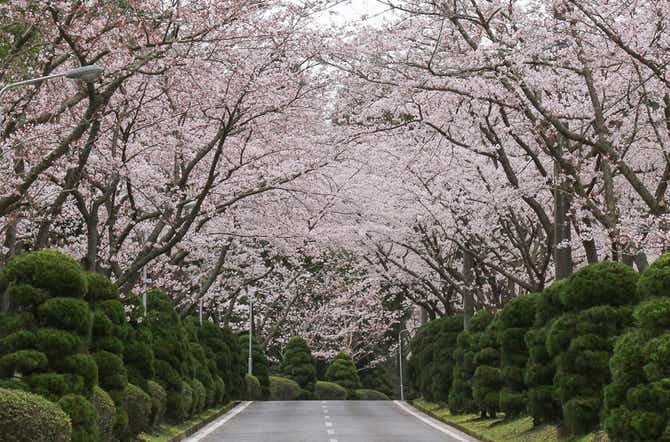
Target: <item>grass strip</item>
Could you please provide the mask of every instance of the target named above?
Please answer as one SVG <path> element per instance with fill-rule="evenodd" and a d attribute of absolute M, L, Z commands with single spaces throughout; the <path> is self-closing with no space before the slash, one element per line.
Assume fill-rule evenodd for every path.
<path fill-rule="evenodd" d="M 584 436 L 564 438 L 559 438 L 558 425 L 545 424 L 533 427 L 532 418 L 527 416 L 509 420 L 505 420 L 501 418 L 491 419 L 481 419 L 478 414 L 471 414 L 455 415 L 451 414 L 446 406 L 429 402 L 421 399 L 412 401 L 412 405 L 419 410 L 468 434 L 484 442 L 590 442 L 599 440 L 603 437 L 602 433 L 591 433 Z"/>
<path fill-rule="evenodd" d="M 208 409 L 184 422 L 177 425 L 161 424 L 155 434 L 150 434 L 144 433 L 140 434 L 138 440 L 142 442 L 177 442 L 192 434 L 218 418 L 232 409 L 239 402 L 230 402 L 220 407 L 215 407 Z"/>

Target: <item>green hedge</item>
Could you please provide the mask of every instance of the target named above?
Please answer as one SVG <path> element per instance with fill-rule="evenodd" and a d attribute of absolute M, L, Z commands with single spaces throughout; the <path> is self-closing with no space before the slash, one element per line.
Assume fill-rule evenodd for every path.
<path fill-rule="evenodd" d="M 40 396 L 26 392 L 0 388 L 0 434 L 3 440 L 21 442 L 67 442 L 71 440 L 72 429 L 70 418 L 60 407 Z"/>
<path fill-rule="evenodd" d="M 341 386 L 335 383 L 322 381 L 317 381 L 315 385 L 315 389 L 314 394 L 315 398 L 319 400 L 346 400 L 348 395 L 347 390 Z"/>
<path fill-rule="evenodd" d="M 276 376 L 269 376 L 270 384 L 270 399 L 277 401 L 289 401 L 298 399 L 301 393 L 300 385 L 296 382 L 294 380 Z"/>
<path fill-rule="evenodd" d="M 357 389 L 355 391 L 357 399 L 362 400 L 375 400 L 373 401 L 382 400 L 390 400 L 390 398 L 385 394 L 381 392 L 375 390 L 367 389 Z"/>

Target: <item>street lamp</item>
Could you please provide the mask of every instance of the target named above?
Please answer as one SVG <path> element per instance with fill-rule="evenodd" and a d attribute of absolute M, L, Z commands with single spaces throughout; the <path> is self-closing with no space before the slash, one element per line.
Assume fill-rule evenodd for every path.
<path fill-rule="evenodd" d="M 399 352 L 399 364 L 400 386 L 400 391 L 401 401 L 404 401 L 404 395 L 403 372 L 403 362 L 402 339 L 402 334 L 406 332 L 409 334 L 416 329 L 416 327 L 411 329 L 405 329 L 401 330 L 398 334 Z"/>
<path fill-rule="evenodd" d="M 255 299 L 254 295 L 256 290 L 255 287 L 247 287 L 247 295 L 249 302 L 250 309 L 249 310 L 249 332 L 248 355 L 248 374 L 251 375 L 253 374 L 253 367 L 252 348 L 253 326 L 253 303 Z"/>
<path fill-rule="evenodd" d="M 9 84 L 0 89 L 0 98 L 9 90 L 19 86 L 37 83 L 43 81 L 61 77 L 65 77 L 70 79 L 81 80 L 87 82 L 92 82 L 98 78 L 104 71 L 104 68 L 96 65 L 86 65 L 66 71 L 41 77 L 21 81 Z M 4 120 L 4 118 L 0 118 L 0 125 Z M 0 111 L 0 117 L 3 115 Z"/>

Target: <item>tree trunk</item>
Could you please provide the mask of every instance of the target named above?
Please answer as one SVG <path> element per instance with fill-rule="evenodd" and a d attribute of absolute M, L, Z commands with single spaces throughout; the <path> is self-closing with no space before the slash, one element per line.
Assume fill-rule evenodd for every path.
<path fill-rule="evenodd" d="M 473 267 L 474 261 L 472 253 L 468 250 L 465 249 L 463 259 L 463 272 L 465 288 L 463 299 L 463 322 L 464 330 L 468 330 L 470 327 L 470 322 L 474 312 L 474 287 L 472 287 L 473 279 Z"/>
<path fill-rule="evenodd" d="M 554 231 L 555 271 L 556 279 L 563 279 L 568 277 L 573 271 L 573 266 L 571 244 L 571 228 L 569 218 L 569 214 L 571 201 L 569 185 L 561 179 L 561 170 L 558 161 L 554 162 L 554 178 L 555 182 L 554 195 L 555 208 L 554 213 Z M 561 140 L 557 146 L 560 155 L 563 149 L 564 140 L 561 136 Z"/>

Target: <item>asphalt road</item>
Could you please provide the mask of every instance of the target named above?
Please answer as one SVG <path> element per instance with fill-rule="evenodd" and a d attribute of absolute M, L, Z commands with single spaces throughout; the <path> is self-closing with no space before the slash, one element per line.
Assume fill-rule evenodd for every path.
<path fill-rule="evenodd" d="M 275 401 L 273 402 L 255 402 L 242 404 L 189 438 L 187 442 L 387 442 L 476 442 L 476 440 L 423 414 L 403 403 L 388 401 L 293 401 L 287 402 Z"/>

